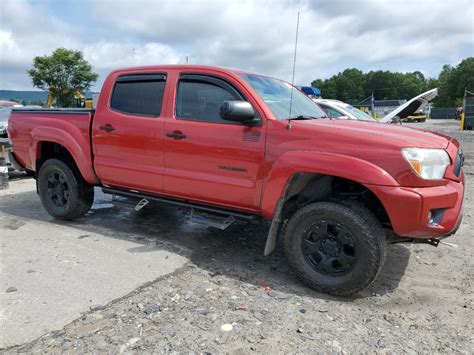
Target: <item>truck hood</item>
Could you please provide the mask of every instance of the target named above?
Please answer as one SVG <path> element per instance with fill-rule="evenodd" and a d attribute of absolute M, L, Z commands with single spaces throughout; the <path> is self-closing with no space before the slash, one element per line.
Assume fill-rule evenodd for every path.
<path fill-rule="evenodd" d="M 390 123 L 394 117 L 397 116 L 400 118 L 405 118 L 411 115 L 417 111 L 424 109 L 425 106 L 438 95 L 438 88 L 436 88 L 425 92 L 413 98 L 402 105 L 398 107 L 391 112 L 380 120 L 380 122 Z"/>
<path fill-rule="evenodd" d="M 321 134 L 321 130 L 330 135 L 336 140 L 341 140 L 341 145 L 345 141 L 352 144 L 357 143 L 366 147 L 370 146 L 384 148 L 392 148 L 396 149 L 406 147 L 435 148 L 439 148 L 446 149 L 450 141 L 450 137 L 444 136 L 436 133 L 408 127 L 401 125 L 389 124 L 351 120 L 315 119 L 316 120 L 296 121 L 300 127 L 312 130 L 314 126 Z"/>

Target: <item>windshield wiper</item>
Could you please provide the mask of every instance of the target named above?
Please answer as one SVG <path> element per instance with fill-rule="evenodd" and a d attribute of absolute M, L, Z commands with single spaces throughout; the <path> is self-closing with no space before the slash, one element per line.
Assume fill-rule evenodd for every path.
<path fill-rule="evenodd" d="M 299 115 L 299 116 L 288 118 L 291 120 L 309 120 L 314 119 L 323 118 L 325 117 L 317 117 L 305 115 Z"/>

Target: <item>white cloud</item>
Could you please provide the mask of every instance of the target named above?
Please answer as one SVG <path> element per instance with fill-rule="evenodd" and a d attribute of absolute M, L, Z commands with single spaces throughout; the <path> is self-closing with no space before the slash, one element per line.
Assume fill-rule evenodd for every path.
<path fill-rule="evenodd" d="M 444 63 L 455 64 L 464 57 L 473 55 L 473 29 L 474 7 L 470 0 L 461 0 L 445 2 L 433 0 L 363 1 L 334 0 L 320 1 L 301 0 L 291 1 L 177 1 L 165 0 L 158 3 L 145 0 L 132 2 L 120 0 L 112 2 L 102 1 L 94 9 L 95 17 L 104 19 L 110 25 L 125 33 L 135 32 L 138 37 L 145 39 L 153 38 L 171 46 L 183 45 L 189 48 L 194 62 L 244 68 L 276 75 L 287 79 L 291 78 L 292 58 L 294 45 L 296 14 L 301 10 L 300 33 L 297 64 L 297 81 L 308 81 L 308 74 L 316 72 L 316 76 L 327 76 L 348 66 L 357 67 L 367 70 L 387 69 L 400 70 L 400 61 L 414 64 L 409 70 L 421 70 L 435 76 Z M 419 67 L 420 63 L 426 63 L 426 67 Z M 471 51 L 465 51 L 470 45 Z"/>
<path fill-rule="evenodd" d="M 309 84 L 313 79 L 328 77 L 347 67 L 355 67 L 365 70 L 420 70 L 430 76 L 437 75 L 443 64 L 456 64 L 463 58 L 474 55 L 474 5 L 468 0 L 437 1 L 433 0 L 359 1 L 340 0 L 236 1 L 201 0 L 179 1 L 164 0 L 159 2 L 148 0 L 123 1 L 85 0 L 79 8 L 72 0 L 59 3 L 47 0 L 31 3 L 25 0 L 4 0 L 0 11 L 0 88 L 31 88 L 26 72 L 34 56 L 48 54 L 60 46 L 84 51 L 85 56 L 101 75 L 97 90 L 106 73 L 116 67 L 184 62 L 186 53 L 190 55 L 191 63 L 243 68 L 276 76 L 289 80 L 291 76 L 294 45 L 296 14 L 301 11 L 296 80 L 298 84 Z"/>
<path fill-rule="evenodd" d="M 137 45 L 132 43 L 114 43 L 102 41 L 85 46 L 83 49 L 85 57 L 96 69 L 105 69 L 118 68 L 126 66 L 130 66 L 168 64 L 175 64 L 179 62 L 180 58 L 176 51 L 172 47 L 158 43 L 146 43 L 141 45 Z"/>

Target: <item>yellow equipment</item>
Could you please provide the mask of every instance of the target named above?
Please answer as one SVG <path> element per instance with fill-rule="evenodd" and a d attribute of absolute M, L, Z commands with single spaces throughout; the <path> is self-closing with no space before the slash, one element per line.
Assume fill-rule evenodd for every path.
<path fill-rule="evenodd" d="M 74 94 L 74 107 L 79 108 L 93 108 L 93 99 L 91 98 L 86 99 L 85 95 L 81 92 L 78 89 Z M 56 104 L 51 93 L 51 91 L 49 91 L 47 101 L 44 107 L 49 108 L 53 107 Z"/>
<path fill-rule="evenodd" d="M 427 118 L 427 115 L 423 113 L 415 113 L 412 115 L 410 115 L 405 118 L 405 121 L 410 122 L 425 122 Z"/>

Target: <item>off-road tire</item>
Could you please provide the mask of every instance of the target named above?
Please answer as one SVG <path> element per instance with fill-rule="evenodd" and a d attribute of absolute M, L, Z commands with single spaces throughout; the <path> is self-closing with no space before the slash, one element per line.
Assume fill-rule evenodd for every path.
<path fill-rule="evenodd" d="M 384 233 L 380 223 L 372 213 L 363 206 L 355 202 L 336 201 L 338 202 L 320 202 L 308 204 L 297 211 L 283 227 L 282 232 L 284 239 L 285 252 L 290 265 L 296 272 L 299 278 L 309 287 L 321 292 L 339 296 L 349 296 L 353 295 L 369 286 L 375 279 L 384 265 L 386 254 L 386 242 Z M 356 249 L 355 258 L 355 265 L 345 274 L 336 276 L 323 274 L 317 270 L 308 262 L 303 253 L 302 241 L 307 232 L 314 224 L 327 220 L 334 221 L 345 227 L 350 233 Z"/>
<path fill-rule="evenodd" d="M 93 187 L 84 180 L 75 166 L 71 162 L 67 162 L 57 159 L 48 159 L 41 167 L 38 177 L 38 188 L 40 197 L 43 205 L 50 215 L 57 219 L 64 220 L 71 220 L 79 218 L 83 216 L 88 212 L 92 205 L 94 197 L 94 192 Z M 53 200 L 48 190 L 50 176 L 54 173 L 61 174 L 67 187 L 68 195 L 67 202 L 62 206 L 58 206 Z"/>

